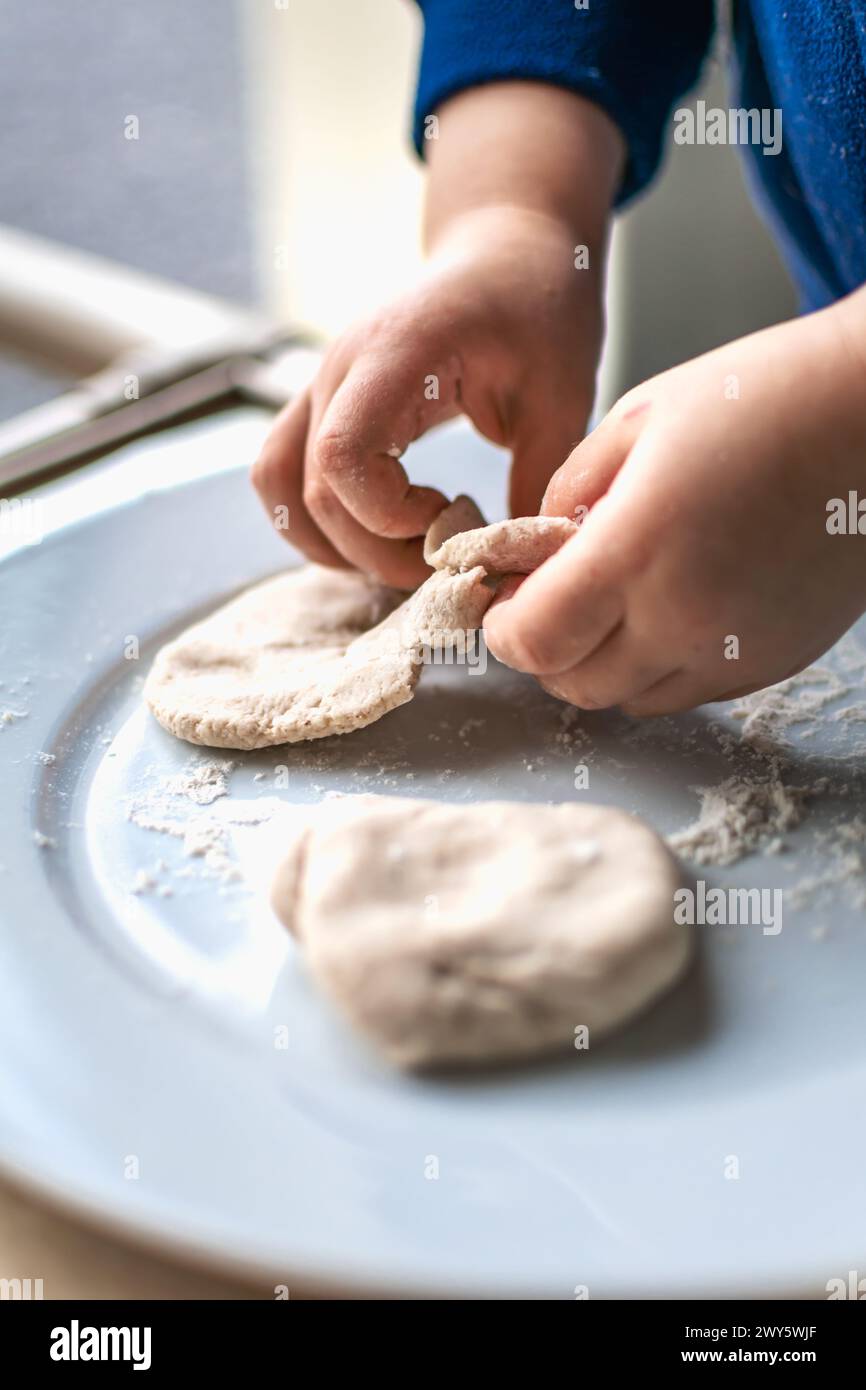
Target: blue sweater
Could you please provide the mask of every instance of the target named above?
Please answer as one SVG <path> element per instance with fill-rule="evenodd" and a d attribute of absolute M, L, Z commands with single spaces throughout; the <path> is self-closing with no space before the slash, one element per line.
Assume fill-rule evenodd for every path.
<path fill-rule="evenodd" d="M 866 281 L 866 0 L 744 0 L 734 7 L 738 81 L 734 105 L 782 112 L 780 153 L 764 155 L 761 144 L 746 145 L 751 172 L 807 308 L 828 304 Z M 621 128 L 628 147 L 628 163 L 618 202 L 625 203 L 650 182 L 659 165 L 664 138 L 674 129 L 673 109 L 696 81 L 711 41 L 714 23 L 713 0 L 590 0 L 588 9 L 575 9 L 574 0 L 418 0 L 426 21 L 415 113 L 415 145 L 423 153 L 424 121 L 450 94 L 486 82 L 505 79 L 543 80 L 578 92 L 600 105 Z"/>

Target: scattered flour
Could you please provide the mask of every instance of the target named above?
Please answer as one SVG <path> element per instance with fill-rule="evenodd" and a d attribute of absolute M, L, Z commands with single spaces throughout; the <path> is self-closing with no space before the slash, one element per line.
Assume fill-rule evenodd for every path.
<path fill-rule="evenodd" d="M 860 723 L 866 723 L 866 703 L 859 703 L 841 708 L 835 712 L 830 716 L 833 722 Z"/>
<path fill-rule="evenodd" d="M 817 873 L 805 876 L 785 893 L 786 902 L 795 908 L 809 905 L 817 900 L 826 901 L 832 889 L 843 886 L 856 907 L 866 909 L 866 819 L 860 814 L 849 821 L 841 821 L 830 828 L 816 831 L 815 844 L 829 860 L 827 867 Z"/>
<path fill-rule="evenodd" d="M 583 761 L 589 764 L 592 760 L 593 741 L 589 733 L 579 722 L 583 712 L 576 707 L 565 705 L 559 712 L 559 727 L 547 739 L 548 746 L 555 752 L 580 754 Z"/>
<path fill-rule="evenodd" d="M 233 844 L 233 828 L 259 825 L 273 817 L 274 804 L 264 800 L 249 802 L 232 801 L 229 795 L 229 778 L 237 763 L 228 759 L 203 759 L 193 758 L 181 772 L 157 778 L 155 786 L 143 789 L 127 800 L 127 818 L 137 827 L 180 840 L 185 857 L 197 861 L 204 875 L 226 884 L 243 882 L 244 876 L 238 864 Z M 155 892 L 160 896 L 171 896 L 172 889 L 151 872 L 141 870 L 129 890 L 135 893 Z M 190 876 L 179 869 L 176 876 Z M 189 803 L 200 809 L 192 812 Z"/>
<path fill-rule="evenodd" d="M 818 727 L 818 717 L 833 701 L 850 693 L 851 687 L 832 667 L 815 665 L 780 683 L 737 700 L 730 711 L 730 717 L 742 723 L 741 736 L 743 741 L 759 747 L 774 746 L 790 742 L 793 728 L 798 725 L 800 738 L 812 738 Z"/>
<path fill-rule="evenodd" d="M 8 708 L 0 708 L 0 730 L 15 721 L 21 720 L 28 717 L 28 711 L 19 711 Z"/>
<path fill-rule="evenodd" d="M 162 779 L 162 789 L 171 795 L 184 796 L 198 805 L 209 805 L 228 794 L 229 778 L 238 763 L 229 759 L 209 759 L 200 762 L 193 759 L 179 774 Z"/>
<path fill-rule="evenodd" d="M 805 802 L 822 787 L 817 782 L 813 788 L 784 786 L 776 769 L 762 779 L 731 776 L 717 786 L 696 788 L 700 799 L 700 813 L 694 823 L 667 838 L 673 851 L 704 865 L 729 865 L 760 849 L 777 854 L 782 847 L 781 836 L 802 821 Z"/>
<path fill-rule="evenodd" d="M 785 835 L 804 821 L 809 800 L 828 793 L 839 799 L 856 794 L 856 759 L 866 751 L 862 744 L 852 749 L 850 735 L 852 726 L 866 721 L 866 703 L 853 702 L 831 711 L 832 703 L 862 691 L 866 655 L 853 638 L 847 638 L 833 651 L 833 665 L 815 665 L 777 685 L 735 701 L 728 714 L 740 724 L 739 739 L 721 722 L 710 727 L 721 751 L 734 763 L 737 771 L 715 787 L 699 787 L 700 811 L 696 821 L 668 838 L 671 847 L 685 857 L 706 865 L 729 865 L 754 852 L 777 856 L 786 850 Z M 802 906 L 841 884 L 857 907 L 866 906 L 866 823 L 858 816 L 812 835 L 812 846 L 826 865 L 784 892 L 791 907 Z M 803 785 L 803 763 L 791 755 L 792 745 L 814 737 L 819 728 L 847 735 L 843 753 L 821 752 L 824 765 L 844 760 L 855 777 L 854 784 L 820 776 Z"/>
<path fill-rule="evenodd" d="M 164 875 L 170 871 L 169 865 L 165 859 L 160 858 L 156 861 L 151 869 L 140 868 L 134 877 L 130 890 L 134 895 L 141 895 L 153 893 L 161 897 L 168 897 L 173 895 L 173 889 L 165 880 Z"/>
<path fill-rule="evenodd" d="M 140 895 L 153 891 L 157 887 L 158 880 L 149 870 L 141 869 L 137 871 L 130 889 L 133 894 Z"/>

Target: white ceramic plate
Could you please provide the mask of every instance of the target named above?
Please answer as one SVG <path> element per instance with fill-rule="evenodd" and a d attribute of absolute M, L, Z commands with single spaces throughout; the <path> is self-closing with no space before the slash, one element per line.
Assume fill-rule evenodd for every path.
<path fill-rule="evenodd" d="M 562 706 L 492 661 L 485 675 L 449 667 L 427 671 L 418 698 L 368 730 L 325 743 L 237 756 L 227 796 L 208 809 L 174 796 L 175 817 L 225 816 L 225 854 L 241 863 L 243 880 L 185 853 L 181 839 L 126 819 L 168 777 L 207 755 L 174 741 L 142 710 L 139 685 L 152 653 L 165 638 L 232 591 L 295 560 L 263 523 L 242 468 L 223 469 L 173 487 L 158 443 L 147 454 L 155 489 L 134 501 L 113 501 L 105 479 L 87 494 L 87 516 L 12 550 L 0 563 L 0 708 L 15 715 L 0 727 L 0 1160 L 7 1171 L 77 1209 L 143 1237 L 288 1283 L 313 1280 L 363 1290 L 572 1298 L 585 1285 L 591 1296 L 821 1293 L 827 1280 L 866 1266 L 864 1166 L 866 919 L 845 884 L 786 914 L 778 936 L 754 928 L 699 928 L 699 963 L 679 988 L 618 1039 L 541 1066 L 458 1079 L 420 1079 L 394 1074 L 350 1035 L 311 987 L 295 949 L 265 907 L 262 894 L 286 807 L 317 801 L 329 790 L 539 801 L 587 796 L 640 812 L 665 833 L 695 818 L 695 785 L 721 782 L 740 756 L 719 745 L 718 711 L 636 726 L 614 714 L 585 717 L 586 745 L 563 742 Z M 803 784 L 826 772 L 830 782 L 783 852 L 701 874 L 712 885 L 787 887 L 831 863 L 839 819 L 850 821 L 863 799 L 863 764 L 849 756 L 857 726 L 829 721 L 792 751 Z M 496 515 L 502 486 L 486 448 L 452 427 L 417 448 L 418 475 L 477 495 Z M 200 460 L 214 440 L 213 425 L 183 443 Z M 590 766 L 590 791 L 574 789 L 578 763 Z"/>

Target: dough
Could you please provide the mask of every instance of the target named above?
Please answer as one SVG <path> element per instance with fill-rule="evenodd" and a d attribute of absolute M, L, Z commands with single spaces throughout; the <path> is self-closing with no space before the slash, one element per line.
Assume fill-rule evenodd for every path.
<path fill-rule="evenodd" d="M 423 550 L 425 561 L 433 567 L 433 556 L 448 539 L 456 533 L 485 527 L 484 517 L 474 500 L 465 495 L 459 495 L 438 514 L 428 529 Z"/>
<path fill-rule="evenodd" d="M 359 795 L 323 802 L 292 846 L 275 879 L 272 898 L 278 916 L 299 938 L 313 976 L 350 1022 L 395 1064 L 412 1068 L 514 1059 L 574 1045 L 576 1028 L 587 1025 L 590 1043 L 631 1018 L 680 975 L 690 954 L 690 929 L 674 922 L 674 893 L 680 882 L 675 862 L 659 838 L 643 823 L 619 810 L 583 804 L 546 805 L 502 802 L 455 805 L 412 799 Z"/>
<path fill-rule="evenodd" d="M 438 572 L 398 608 L 394 607 L 404 596 L 353 572 L 308 565 L 254 587 L 191 628 L 159 652 L 146 682 L 144 696 L 155 717 L 170 732 L 195 744 L 245 750 L 345 733 L 363 727 L 411 699 L 421 668 L 423 644 L 443 646 L 452 631 L 477 628 L 493 596 L 479 567 L 458 575 Z"/>
<path fill-rule="evenodd" d="M 483 566 L 488 573 L 531 573 L 577 532 L 578 525 L 568 518 L 535 516 L 509 520 L 471 529 L 461 527 L 454 533 L 440 537 L 431 526 L 425 545 L 425 559 L 435 569 L 461 570 L 477 565 Z M 470 499 L 460 498 L 451 505 L 455 508 Z M 440 516 L 444 518 L 451 509 L 447 508 Z"/>
<path fill-rule="evenodd" d="M 563 526 L 550 527 L 551 518 L 526 518 L 479 528 L 480 512 L 463 496 L 442 511 L 427 534 L 435 572 L 410 598 L 353 572 L 308 565 L 252 588 L 185 632 L 158 653 L 145 686 L 145 699 L 158 721 L 172 733 L 195 744 L 236 749 L 250 749 L 341 734 L 364 727 L 412 698 L 422 667 L 424 647 L 447 648 L 479 627 L 496 587 L 485 575 L 533 568 L 563 541 Z"/>

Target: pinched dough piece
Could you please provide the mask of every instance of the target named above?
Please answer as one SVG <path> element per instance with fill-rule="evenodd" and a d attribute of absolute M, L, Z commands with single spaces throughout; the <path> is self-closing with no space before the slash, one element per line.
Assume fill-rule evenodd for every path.
<path fill-rule="evenodd" d="M 411 698 L 421 670 L 423 645 L 448 645 L 455 633 L 477 628 L 493 596 L 479 567 L 459 575 L 437 573 L 396 609 L 402 595 L 354 573 L 309 565 L 254 587 L 188 630 L 159 652 L 145 686 L 145 699 L 156 718 L 170 732 L 193 743 L 237 749 L 250 749 L 341 734 L 366 726 Z"/>
<path fill-rule="evenodd" d="M 674 893 L 679 883 L 677 865 L 659 838 L 644 823 L 616 809 L 580 804 L 483 803 L 456 805 L 413 799 L 361 796 L 323 802 L 275 876 L 274 909 L 301 941 L 312 974 L 349 1021 L 392 1062 L 405 1068 L 504 1061 L 574 1045 L 577 1028 L 586 1025 L 591 1042 L 633 1017 L 682 973 L 690 953 L 690 932 L 674 921 Z"/>
<path fill-rule="evenodd" d="M 461 530 L 448 536 L 435 548 L 425 549 L 425 559 L 435 569 L 461 570 L 480 565 L 490 574 L 529 573 L 536 569 L 578 531 L 577 524 L 567 518 L 554 516 L 536 516 L 512 519 L 469 530 Z"/>
<path fill-rule="evenodd" d="M 483 528 L 486 520 L 474 500 L 465 495 L 459 495 L 441 511 L 429 526 L 425 539 L 423 551 L 425 561 L 434 568 L 439 568 L 433 563 L 433 558 L 444 542 L 458 532 Z"/>

